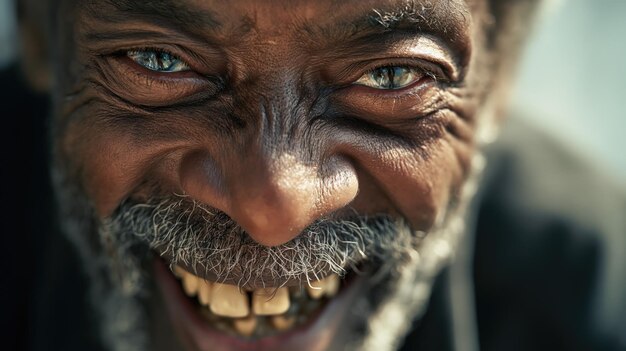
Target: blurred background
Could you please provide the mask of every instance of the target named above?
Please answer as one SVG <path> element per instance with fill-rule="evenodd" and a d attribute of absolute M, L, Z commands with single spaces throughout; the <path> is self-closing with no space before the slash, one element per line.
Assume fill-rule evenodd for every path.
<path fill-rule="evenodd" d="M 519 110 L 524 117 L 557 137 L 612 174 L 614 179 L 626 185 L 626 109 L 623 104 L 626 100 L 626 38 L 626 0 L 561 0 L 553 2 L 543 15 L 523 59 L 513 99 L 513 108 Z"/>
<path fill-rule="evenodd" d="M 626 0 L 553 0 L 541 18 L 523 59 L 511 106 L 536 125 L 552 134 L 610 173 L 616 181 L 626 185 L 626 110 L 623 105 L 626 101 L 626 38 Z M 13 0 L 0 0 L 0 68 L 15 58 L 17 52 L 15 20 L 13 16 Z"/>

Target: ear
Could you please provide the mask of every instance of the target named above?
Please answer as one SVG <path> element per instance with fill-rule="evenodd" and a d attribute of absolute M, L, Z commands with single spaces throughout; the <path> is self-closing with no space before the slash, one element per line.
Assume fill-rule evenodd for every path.
<path fill-rule="evenodd" d="M 18 28 L 21 41 L 20 63 L 25 76 L 31 87 L 36 91 L 45 92 L 50 91 L 51 75 L 49 56 L 49 36 L 47 12 L 47 0 L 40 1 L 18 0 L 17 5 Z"/>

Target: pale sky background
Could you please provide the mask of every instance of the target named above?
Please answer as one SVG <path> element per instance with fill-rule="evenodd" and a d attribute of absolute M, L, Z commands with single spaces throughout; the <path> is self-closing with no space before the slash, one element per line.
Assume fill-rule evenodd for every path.
<path fill-rule="evenodd" d="M 512 108 L 520 111 L 533 123 L 556 136 L 565 143 L 610 172 L 616 181 L 626 185 L 626 0 L 560 0 L 560 4 L 544 15 L 539 24 L 524 57 L 512 102 Z M 15 57 L 15 31 L 12 4 L 12 0 L 0 0 L 0 68 Z"/>
<path fill-rule="evenodd" d="M 618 182 L 626 185 L 626 0 L 560 0 L 558 6 L 543 17 L 527 50 L 521 67 L 513 100 L 513 108 L 519 110 L 535 124 L 552 133 L 585 156 L 606 168 Z"/>

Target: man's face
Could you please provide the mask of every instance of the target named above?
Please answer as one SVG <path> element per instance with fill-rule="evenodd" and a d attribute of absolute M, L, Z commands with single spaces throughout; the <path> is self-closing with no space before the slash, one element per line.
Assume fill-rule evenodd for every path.
<path fill-rule="evenodd" d="M 255 349 L 318 350 L 375 345 L 374 326 L 394 304 L 408 302 L 397 326 L 381 333 L 401 337 L 413 315 L 422 310 L 430 282 L 448 256 L 447 245 L 455 245 L 458 220 L 467 200 L 461 192 L 472 170 L 478 117 L 489 76 L 484 74 L 485 61 L 481 54 L 487 5 L 481 1 L 256 1 L 164 0 L 156 1 L 108 0 L 61 4 L 54 128 L 56 180 L 69 232 L 81 251 L 103 314 L 105 336 L 112 345 L 134 344 L 152 349 L 184 347 L 203 350 Z M 178 281 L 168 268 L 174 269 L 182 279 Z"/>

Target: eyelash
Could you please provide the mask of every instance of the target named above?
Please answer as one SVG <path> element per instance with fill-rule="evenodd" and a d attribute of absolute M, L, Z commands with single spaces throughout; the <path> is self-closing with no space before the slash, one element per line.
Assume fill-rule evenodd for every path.
<path fill-rule="evenodd" d="M 119 59 L 124 60 L 132 71 L 133 76 L 144 81 L 144 85 L 149 87 L 155 82 L 165 85 L 167 88 L 171 88 L 177 84 L 176 79 L 193 78 L 201 79 L 216 85 L 221 90 L 224 85 L 224 80 L 219 76 L 207 76 L 197 72 L 190 60 L 183 55 L 178 54 L 173 51 L 158 47 L 148 47 L 136 47 L 125 49 L 118 51 L 116 55 Z M 174 72 L 161 72 L 150 69 L 141 65 L 128 57 L 128 53 L 133 52 L 141 52 L 141 51 L 167 54 L 180 60 L 189 69 L 184 71 Z"/>
<path fill-rule="evenodd" d="M 373 98 L 384 99 L 391 99 L 399 103 L 406 99 L 412 99 L 415 93 L 419 93 L 426 85 L 424 84 L 435 84 L 446 80 L 442 76 L 428 69 L 421 65 L 401 63 L 391 63 L 389 64 L 381 64 L 374 67 L 363 72 L 362 76 L 379 69 L 389 67 L 403 67 L 421 72 L 422 76 L 414 82 L 404 87 L 397 89 L 378 89 L 362 85 L 352 83 L 347 86 L 349 92 L 350 91 L 359 94 L 364 94 Z M 427 78 L 431 82 L 426 82 Z"/>
<path fill-rule="evenodd" d="M 438 83 L 446 82 L 450 80 L 439 64 L 421 59 L 417 58 L 393 58 L 381 63 L 379 59 L 362 62 L 353 63 L 331 76 L 327 76 L 330 82 L 335 81 L 334 86 L 340 89 L 345 88 L 359 88 L 355 83 L 365 75 L 383 68 L 397 67 L 401 67 L 421 72 L 424 78 L 429 78 Z M 414 84 L 408 86 L 400 89 L 391 89 L 384 91 L 387 95 L 392 94 L 396 94 L 412 88 Z M 372 88 L 363 87 L 367 89 L 376 90 Z"/>
<path fill-rule="evenodd" d="M 398 64 L 389 64 L 377 66 L 364 72 L 361 77 L 366 75 L 385 68 L 404 68 L 408 70 L 413 70 L 419 73 L 424 77 L 421 78 L 427 77 L 431 77 L 436 81 L 437 79 L 435 75 L 421 67 Z M 401 88 L 395 89 L 379 89 L 384 90 L 401 91 L 408 88 L 412 87 L 416 83 L 422 79 L 418 79 L 417 81 L 406 86 Z"/>

